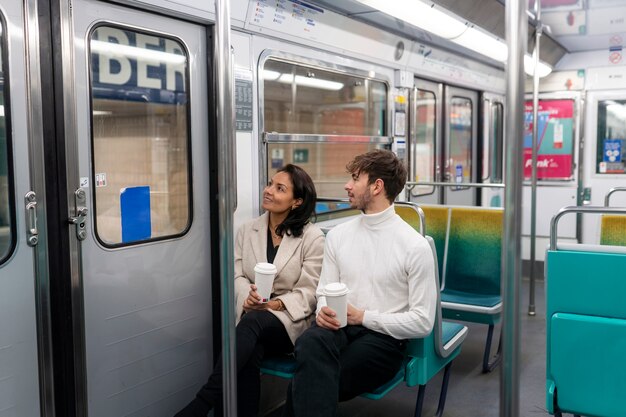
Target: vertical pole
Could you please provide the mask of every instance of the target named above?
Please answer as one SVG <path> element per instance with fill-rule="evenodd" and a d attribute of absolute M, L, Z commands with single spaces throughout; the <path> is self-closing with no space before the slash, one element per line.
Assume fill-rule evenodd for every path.
<path fill-rule="evenodd" d="M 530 247 L 530 277 L 529 298 L 528 315 L 535 316 L 535 275 L 536 229 L 536 214 L 537 174 L 538 118 L 538 111 L 539 79 L 538 70 L 540 46 L 540 38 L 542 34 L 541 13 L 541 0 L 535 0 L 535 15 L 537 24 L 535 34 L 535 45 L 533 53 L 534 68 L 533 75 L 533 118 L 532 141 L 532 163 L 531 186 Z"/>
<path fill-rule="evenodd" d="M 506 99 L 506 138 L 509 143 L 506 159 L 507 186 L 505 190 L 505 225 L 503 251 L 503 280 L 502 284 L 503 300 L 503 360 L 501 369 L 500 400 L 500 417 L 519 417 L 519 346 L 520 322 L 519 318 L 520 306 L 521 246 L 521 196 L 523 176 L 522 162 L 523 148 L 524 98 L 524 80 L 523 59 L 526 47 L 527 35 L 526 0 L 507 0 L 506 5 L 506 36 L 508 47 L 508 53 L 506 73 L 507 92 Z"/>
<path fill-rule="evenodd" d="M 234 158 L 235 137 L 233 129 L 235 125 L 233 106 L 233 81 L 230 30 L 230 0 L 215 0 L 216 19 L 215 36 L 215 73 L 218 149 L 218 193 L 221 299 L 223 382 L 223 392 L 224 412 L 227 417 L 237 417 L 237 395 L 235 339 L 234 271 L 233 226 L 234 197 L 232 177 Z"/>

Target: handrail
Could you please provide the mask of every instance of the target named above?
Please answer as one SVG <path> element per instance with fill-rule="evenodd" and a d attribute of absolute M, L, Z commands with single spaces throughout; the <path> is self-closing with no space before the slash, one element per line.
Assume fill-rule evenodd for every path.
<path fill-rule="evenodd" d="M 499 183 L 469 183 L 461 182 L 463 183 L 447 182 L 435 182 L 419 181 L 417 182 L 406 182 L 407 189 L 411 190 L 413 187 L 418 186 L 426 185 L 427 186 L 437 186 L 460 187 L 486 188 L 506 188 L 505 184 Z"/>
<path fill-rule="evenodd" d="M 284 143 L 288 142 L 309 143 L 366 143 L 389 144 L 393 141 L 391 137 L 383 136 L 351 135 L 308 134 L 291 134 L 272 132 L 264 132 L 262 138 L 264 143 Z"/>
<path fill-rule="evenodd" d="M 235 133 L 233 127 L 235 123 L 233 92 L 234 87 L 230 24 L 230 0 L 215 0 L 215 28 L 214 51 L 217 121 L 218 153 L 218 195 L 220 275 L 221 305 L 223 383 L 223 398 L 224 416 L 233 417 L 237 415 L 237 374 L 235 340 L 235 309 L 233 305 L 234 295 L 234 247 L 233 228 L 236 190 L 233 190 L 235 183 L 231 177 L 234 173 Z"/>
<path fill-rule="evenodd" d="M 626 187 L 612 187 L 608 192 L 605 197 L 604 204 L 605 207 L 609 207 L 610 196 L 615 192 L 626 191 Z"/>
<path fill-rule="evenodd" d="M 570 213 L 583 213 L 606 214 L 626 214 L 626 208 L 621 208 L 597 206 L 568 206 L 562 208 L 552 217 L 550 227 L 550 250 L 557 250 L 557 228 L 559 219 L 564 215 Z"/>
<path fill-rule="evenodd" d="M 420 221 L 419 232 L 422 236 L 426 236 L 426 223 L 424 211 L 422 209 L 418 204 L 413 202 L 399 201 L 394 201 L 394 205 L 407 206 L 412 207 L 417 213 L 419 217 Z M 343 198 L 336 198 L 318 197 L 316 201 L 323 202 L 336 202 L 349 203 L 349 199 Z"/>

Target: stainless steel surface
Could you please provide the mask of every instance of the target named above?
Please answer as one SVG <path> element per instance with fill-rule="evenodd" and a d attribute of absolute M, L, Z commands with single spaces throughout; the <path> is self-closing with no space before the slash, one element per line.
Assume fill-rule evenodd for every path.
<path fill-rule="evenodd" d="M 35 192 L 29 191 L 25 196 L 26 226 L 27 240 L 28 246 L 36 246 L 38 242 L 37 215 L 37 200 Z"/>
<path fill-rule="evenodd" d="M 621 192 L 626 191 L 626 187 L 612 187 L 605 196 L 604 202 L 604 206 L 607 207 L 611 206 L 610 205 L 610 199 L 611 195 L 617 192 Z"/>
<path fill-rule="evenodd" d="M 541 17 L 541 0 L 536 0 L 534 5 L 535 9 L 535 17 L 537 21 L 537 26 L 535 32 L 535 42 L 533 56 L 535 70 L 533 76 L 533 121 L 531 153 L 531 178 L 530 231 L 530 279 L 529 296 L 528 315 L 536 315 L 535 308 L 535 261 L 536 239 L 536 222 L 537 200 L 537 163 L 538 125 L 539 85 L 539 76 L 537 68 L 539 64 L 540 42 L 542 32 Z"/>
<path fill-rule="evenodd" d="M 622 208 L 601 206 L 568 206 L 563 208 L 556 214 L 552 217 L 550 225 L 550 250 L 557 250 L 557 242 L 558 222 L 565 214 L 574 213 L 612 214 L 626 214 L 626 208 Z"/>
<path fill-rule="evenodd" d="M 36 245 L 34 253 L 37 326 L 40 403 L 41 416 L 54 417 L 54 383 L 52 363 L 52 349 L 50 299 L 50 289 L 48 263 L 46 200 L 44 173 L 44 151 L 42 123 L 42 102 L 39 30 L 39 17 L 38 2 L 34 0 L 23 1 L 24 13 L 26 65 L 26 78 L 28 117 L 28 131 L 30 155 L 30 176 L 34 199 L 29 202 L 35 204 L 34 217 L 35 232 L 26 238 L 30 246 Z"/>
<path fill-rule="evenodd" d="M 86 203 L 86 193 L 82 188 L 78 188 L 74 193 L 74 208 L 75 216 L 69 217 L 68 222 L 74 225 L 76 229 L 76 235 L 78 240 L 81 241 L 85 239 L 87 235 L 86 230 L 86 223 L 87 219 L 88 209 L 85 205 Z"/>
<path fill-rule="evenodd" d="M 520 326 L 521 252 L 521 214 L 523 169 L 521 157 L 523 150 L 524 104 L 524 76 L 523 59 L 526 48 L 526 1 L 512 0 L 506 3 L 506 29 L 508 49 L 506 80 L 507 87 L 506 136 L 508 142 L 506 156 L 506 180 L 508 185 L 505 194 L 505 205 L 503 255 L 502 294 L 503 302 L 502 353 L 503 357 L 500 378 L 500 417 L 519 417 L 519 384 Z"/>
<path fill-rule="evenodd" d="M 233 107 L 233 84 L 231 44 L 230 35 L 230 0 L 215 0 L 216 23 L 215 28 L 215 59 L 217 99 L 218 168 L 218 184 L 219 236 L 221 295 L 222 309 L 222 342 L 223 388 L 224 411 L 226 416 L 233 417 L 237 416 L 237 375 L 235 343 L 235 329 L 234 282 L 232 278 L 234 274 L 233 219 L 234 206 L 232 184 L 228 178 L 232 173 L 231 162 L 234 156 L 235 132 L 234 133 L 235 119 Z"/>
<path fill-rule="evenodd" d="M 406 185 L 409 189 L 415 186 L 422 185 L 442 186 L 447 187 L 456 187 L 463 186 L 461 187 L 482 188 L 506 188 L 506 185 L 501 183 L 463 183 L 441 182 L 437 182 L 420 181 L 416 182 L 406 182 Z"/>
<path fill-rule="evenodd" d="M 346 135 L 315 135 L 293 134 L 284 134 L 263 132 L 263 142 L 266 143 L 343 143 L 368 143 L 391 144 L 393 140 L 391 137 L 379 136 L 368 136 Z"/>
<path fill-rule="evenodd" d="M 60 0 L 59 5 L 60 32 L 61 38 L 60 52 L 63 56 L 62 71 L 62 95 L 65 136 L 65 150 L 67 186 L 68 191 L 79 189 L 78 151 L 78 145 L 76 115 L 76 103 L 74 41 L 74 30 L 72 14 L 72 0 Z M 87 417 L 87 380 L 85 358 L 85 344 L 83 298 L 83 288 L 81 274 L 81 247 L 75 231 L 68 227 L 71 269 L 70 273 L 74 343 L 75 352 L 74 360 L 76 411 L 76 417 Z M 75 217 L 75 196 L 72 192 L 67 195 L 67 205 L 71 212 L 67 214 L 67 218 Z"/>

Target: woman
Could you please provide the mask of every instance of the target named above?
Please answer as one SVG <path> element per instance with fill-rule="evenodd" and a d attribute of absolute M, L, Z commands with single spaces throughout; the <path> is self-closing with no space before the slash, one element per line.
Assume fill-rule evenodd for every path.
<path fill-rule="evenodd" d="M 313 182 L 308 174 L 298 166 L 288 164 L 276 173 L 264 190 L 262 206 L 266 211 L 262 216 L 243 225 L 237 235 L 235 251 L 235 287 L 237 323 L 238 413 L 240 417 L 257 416 L 260 388 L 259 364 L 265 354 L 290 353 L 298 336 L 308 327 L 315 311 L 315 293 L 323 259 L 324 236 L 320 229 L 308 222 L 314 211 L 317 196 Z M 220 359 L 206 385 L 199 391 L 194 400 L 174 417 L 205 417 L 212 408 L 216 408 L 215 416 L 221 414 L 222 386 L 222 364 Z M 270 301 L 261 303 L 254 284 L 254 267 L 259 262 L 273 263 L 277 270 Z"/>

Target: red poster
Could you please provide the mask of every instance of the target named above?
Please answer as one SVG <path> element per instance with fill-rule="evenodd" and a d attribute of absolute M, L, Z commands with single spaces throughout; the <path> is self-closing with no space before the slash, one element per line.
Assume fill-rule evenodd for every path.
<path fill-rule="evenodd" d="M 537 155 L 537 179 L 567 179 L 571 178 L 572 166 L 572 156 L 569 154 L 552 154 L 548 155 Z M 530 179 L 532 174 L 532 154 L 531 149 L 524 149 L 524 176 L 526 179 Z"/>

